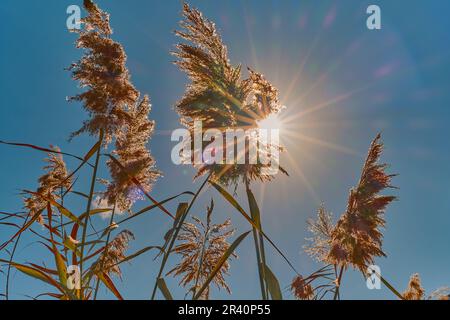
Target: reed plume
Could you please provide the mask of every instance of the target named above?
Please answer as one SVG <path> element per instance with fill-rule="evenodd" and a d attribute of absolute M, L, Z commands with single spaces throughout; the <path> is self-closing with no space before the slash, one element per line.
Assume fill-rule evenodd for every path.
<path fill-rule="evenodd" d="M 294 278 L 292 282 L 290 287 L 292 292 L 297 299 L 302 300 L 312 300 L 314 297 L 314 291 L 310 283 L 307 283 L 304 278 L 300 275 Z"/>
<path fill-rule="evenodd" d="M 96 135 L 103 131 L 104 137 L 104 143 L 108 144 L 115 138 L 115 154 L 119 156 L 119 161 L 126 169 L 120 169 L 112 160 L 108 164 L 113 182 L 108 185 L 107 190 L 99 200 L 106 199 L 109 206 L 116 204 L 119 211 L 129 211 L 135 201 L 143 198 L 141 190 L 135 186 L 130 177 L 134 177 L 138 180 L 145 192 L 150 191 L 153 184 L 160 174 L 155 168 L 155 162 L 146 146 L 154 129 L 154 122 L 148 119 L 151 106 L 147 95 L 139 101 L 139 93 L 130 81 L 130 77 L 126 64 L 126 54 L 121 44 L 111 39 L 112 30 L 109 23 L 109 15 L 101 10 L 90 0 L 84 0 L 84 6 L 88 13 L 87 17 L 82 19 L 83 28 L 78 33 L 77 47 L 85 50 L 84 57 L 70 67 L 74 79 L 79 81 L 81 87 L 88 87 L 87 91 L 71 98 L 71 100 L 81 101 L 91 117 L 73 136 L 86 132 L 92 135 Z"/>
<path fill-rule="evenodd" d="M 405 300 L 425 300 L 423 299 L 432 300 L 449 300 L 450 294 L 450 288 L 445 287 L 438 289 L 433 292 L 427 297 L 425 299 L 425 290 L 422 286 L 420 276 L 417 272 L 416 274 L 411 275 L 407 288 L 402 294 Z"/>
<path fill-rule="evenodd" d="M 317 215 L 317 220 L 309 219 L 307 222 L 308 226 L 308 230 L 313 234 L 313 238 L 307 240 L 312 242 L 313 245 L 309 245 L 305 247 L 305 251 L 311 256 L 315 258 L 318 261 L 326 261 L 328 255 L 330 251 L 331 240 L 334 227 L 332 219 L 332 214 L 326 211 L 325 207 L 321 206 L 318 210 Z"/>
<path fill-rule="evenodd" d="M 127 110 L 128 118 L 126 125 L 122 126 L 117 134 L 114 153 L 123 167 L 119 168 L 115 162 L 109 160 L 108 165 L 113 182 L 108 185 L 107 190 L 104 196 L 107 200 L 108 204 L 112 206 L 115 202 L 119 211 L 125 211 L 129 210 L 136 200 L 143 200 L 142 190 L 137 187 L 130 177 L 137 179 L 145 192 L 149 192 L 157 178 L 160 176 L 160 172 L 155 169 L 155 161 L 146 146 L 154 130 L 154 121 L 148 120 L 148 115 L 151 109 L 149 99 L 146 95 L 140 102 Z"/>
<path fill-rule="evenodd" d="M 413 274 L 410 279 L 408 284 L 408 288 L 404 291 L 402 295 L 403 295 L 404 299 L 409 300 L 421 300 L 423 299 L 425 295 L 425 291 L 422 287 L 421 284 L 421 280 L 419 274 Z"/>
<path fill-rule="evenodd" d="M 44 225 L 44 219 L 41 213 L 46 209 L 48 219 L 45 226 L 46 235 L 30 230 L 32 221 L 25 220 L 22 227 L 7 241 L 0 245 L 0 252 L 15 240 L 9 261 L 0 259 L 2 263 L 8 263 L 6 287 L 6 297 L 8 297 L 8 286 L 12 267 L 32 277 L 37 278 L 56 289 L 56 293 L 41 294 L 64 300 L 68 299 L 81 300 L 96 299 L 101 283 L 119 299 L 123 299 L 109 275 L 123 276 L 119 265 L 125 261 L 129 261 L 150 250 L 147 248 L 127 257 L 125 255 L 129 242 L 134 239 L 134 234 L 127 230 L 121 232 L 110 242 L 110 233 L 119 227 L 114 221 L 114 213 L 130 209 L 134 202 L 150 189 L 160 173 L 155 168 L 155 162 L 146 146 L 154 129 L 154 122 L 147 119 L 151 108 L 147 95 L 139 101 L 140 93 L 131 85 L 129 73 L 125 65 L 126 57 L 123 47 L 111 39 L 112 30 L 109 24 L 109 15 L 101 10 L 90 0 L 83 0 L 88 15 L 82 19 L 82 30 L 72 30 L 79 34 L 76 44 L 84 53 L 81 59 L 70 66 L 73 79 L 79 81 L 80 87 L 87 90 L 68 100 L 81 102 L 90 117 L 71 137 L 84 133 L 98 136 L 98 142 L 82 157 L 68 153 L 63 153 L 81 161 L 80 165 L 69 176 L 59 148 L 49 149 L 27 144 L 12 144 L 49 152 L 48 164 L 45 168 L 48 172 L 40 178 L 37 192 L 26 191 L 30 196 L 24 200 L 30 216 L 37 218 Z M 40 243 L 51 251 L 56 267 L 52 269 L 36 264 L 23 265 L 13 261 L 21 235 L 28 230 L 41 238 Z M 112 161 L 108 163 L 112 179 L 104 193 L 95 192 L 97 182 L 104 182 L 97 178 L 101 157 L 100 146 L 106 147 L 115 140 L 115 153 L 121 166 L 117 168 Z M 88 227 L 91 227 L 98 236 L 92 217 L 112 210 L 91 210 L 94 205 L 104 208 L 109 205 L 113 206 L 110 223 L 99 238 L 88 242 Z M 72 178 L 84 165 L 88 165 L 93 169 L 88 192 L 71 190 L 73 186 Z M 87 199 L 86 210 L 74 213 L 69 210 L 63 200 L 70 191 Z M 73 290 L 67 287 L 67 276 L 75 274 L 68 271 L 68 266 L 78 266 L 82 278 L 79 284 L 79 289 Z M 60 212 L 60 220 L 57 225 L 53 218 L 56 212 Z M 95 288 L 90 285 L 94 276 L 98 277 Z M 88 268 L 83 267 L 87 261 L 96 261 Z M 85 248 L 90 245 L 89 252 L 85 253 Z M 103 248 L 96 247 L 104 242 Z M 109 155 L 111 160 L 117 158 Z M 100 240 L 106 236 L 106 241 Z"/>
<path fill-rule="evenodd" d="M 185 3 L 183 9 L 184 20 L 180 24 L 182 30 L 176 31 L 177 35 L 192 44 L 181 43 L 177 45 L 177 51 L 173 53 L 177 58 L 176 65 L 189 76 L 191 82 L 181 100 L 177 103 L 176 108 L 181 118 L 181 123 L 192 132 L 194 128 L 194 121 L 201 121 L 204 129 L 216 129 L 221 131 L 225 137 L 225 129 L 234 129 L 253 130 L 258 128 L 258 121 L 262 120 L 272 114 L 278 113 L 282 108 L 279 102 L 277 89 L 273 86 L 261 74 L 249 69 L 249 79 L 241 80 L 241 66 L 232 66 L 229 61 L 227 49 L 217 31 L 214 23 L 204 17 L 200 11 L 191 8 Z M 236 160 L 234 164 L 207 164 L 197 165 L 198 169 L 197 177 L 207 173 L 212 173 L 212 179 L 217 180 L 226 185 L 236 184 L 241 180 L 258 180 L 265 181 L 272 180 L 274 176 L 264 170 L 269 165 L 260 163 L 254 164 L 238 164 Z M 220 150 L 214 150 L 222 153 L 224 159 L 228 149 L 235 147 L 234 142 L 230 145 L 226 145 Z M 263 146 L 259 144 L 260 152 L 267 152 L 266 149 L 275 148 L 281 150 L 281 146 Z M 238 158 L 248 157 L 248 152 L 238 155 Z"/>
<path fill-rule="evenodd" d="M 95 274 L 101 273 L 105 273 L 109 275 L 116 275 L 120 278 L 122 278 L 122 273 L 119 265 L 125 258 L 125 252 L 127 249 L 130 241 L 135 239 L 134 235 L 131 231 L 127 230 L 123 230 L 106 246 L 99 259 L 93 264 L 92 269 Z"/>
<path fill-rule="evenodd" d="M 122 45 L 110 38 L 112 31 L 109 22 L 109 15 L 101 10 L 90 0 L 84 0 L 84 5 L 88 15 L 81 19 L 82 29 L 73 31 L 79 33 L 79 37 L 76 43 L 76 47 L 84 50 L 84 56 L 77 62 L 72 64 L 68 69 L 71 70 L 73 79 L 79 81 L 80 88 L 88 88 L 84 92 L 68 99 L 71 101 L 81 101 L 85 110 L 89 113 L 90 119 L 85 121 L 82 127 L 71 135 L 73 137 L 85 132 L 96 136 L 103 130 L 105 143 L 109 143 L 126 122 L 129 116 L 125 109 L 135 103 L 138 98 L 138 93 L 130 81 L 130 76 L 126 66 L 126 55 Z"/>
<path fill-rule="evenodd" d="M 230 246 L 227 239 L 234 234 L 234 229 L 230 229 L 232 220 L 228 219 L 220 224 L 211 224 L 211 216 L 213 209 L 213 203 L 207 208 L 206 220 L 206 224 L 197 217 L 192 217 L 195 223 L 184 223 L 178 238 L 181 243 L 174 248 L 174 252 L 182 256 L 181 260 L 167 275 L 182 276 L 180 283 L 185 287 L 191 285 L 190 291 L 196 291 L 209 276 L 221 258 Z M 225 275 L 227 275 L 230 268 L 229 258 L 211 281 L 219 288 L 224 288 L 228 293 L 232 293 L 225 279 Z M 209 287 L 202 292 L 202 299 L 209 299 Z M 231 257 L 237 257 L 234 253 Z"/>
<path fill-rule="evenodd" d="M 72 181 L 68 174 L 66 165 L 61 154 L 57 153 L 48 153 L 48 158 L 44 159 L 48 164 L 43 169 L 48 171 L 38 179 L 39 185 L 35 194 L 32 194 L 24 199 L 24 206 L 28 211 L 30 217 L 34 217 L 34 215 L 46 208 L 49 199 L 56 200 L 60 199 L 61 193 L 62 190 L 66 190 L 70 188 Z M 51 146 L 50 148 L 57 152 L 60 152 L 60 148 Z M 37 221 L 43 225 L 43 218 L 41 214 Z"/>
<path fill-rule="evenodd" d="M 370 146 L 360 179 L 356 187 L 350 190 L 346 211 L 339 219 L 336 225 L 332 224 L 330 215 L 323 208 L 319 209 L 318 221 L 310 223 L 310 228 L 315 235 L 311 246 L 306 250 L 312 255 L 327 264 L 338 265 L 345 268 L 350 265 L 365 272 L 366 267 L 374 262 L 374 257 L 386 256 L 382 249 L 382 241 L 383 235 L 380 229 L 385 226 L 384 213 L 388 204 L 395 200 L 395 196 L 379 195 L 384 189 L 391 188 L 391 180 L 394 175 L 386 174 L 387 164 L 379 163 L 383 148 L 380 135 L 377 135 Z"/>
<path fill-rule="evenodd" d="M 450 300 L 450 288 L 448 287 L 444 287 L 440 288 L 431 293 L 428 298 L 430 300 Z"/>

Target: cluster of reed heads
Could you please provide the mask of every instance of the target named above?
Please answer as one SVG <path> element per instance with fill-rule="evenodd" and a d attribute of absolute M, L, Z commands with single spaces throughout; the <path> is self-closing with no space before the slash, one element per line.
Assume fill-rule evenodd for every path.
<path fill-rule="evenodd" d="M 282 299 L 287 290 L 294 298 L 306 300 L 331 298 L 340 299 L 339 290 L 344 274 L 350 267 L 364 274 L 377 257 L 385 256 L 382 246 L 385 209 L 396 197 L 381 193 L 392 188 L 391 181 L 394 175 L 386 173 L 387 165 L 380 162 L 383 146 L 379 134 L 372 142 L 357 185 L 350 191 L 346 210 L 335 223 L 325 207 L 319 207 L 317 221 L 308 221 L 313 237 L 305 250 L 323 266 L 309 276 L 302 276 L 283 252 L 263 230 L 260 210 L 251 189 L 252 183 L 266 183 L 274 178 L 263 171 L 265 164 L 207 164 L 199 166 L 196 177 L 207 176 L 196 192 L 186 191 L 158 202 L 151 194 L 154 183 L 161 175 L 148 148 L 155 124 L 149 117 L 151 106 L 149 96 L 141 95 L 132 84 L 126 64 L 126 54 L 121 44 L 113 40 L 109 16 L 90 0 L 84 0 L 86 15 L 82 21 L 75 46 L 83 51 L 82 58 L 68 68 L 83 92 L 69 99 L 82 105 L 89 117 L 70 138 L 87 133 L 97 141 L 84 156 L 63 152 L 57 147 L 46 148 L 22 143 L 1 143 L 47 152 L 45 172 L 39 179 L 39 186 L 36 191 L 23 190 L 24 211 L 16 213 L 1 212 L 0 225 L 14 230 L 13 235 L 0 246 L 1 275 L 6 279 L 2 296 L 9 300 L 14 269 L 45 283 L 52 289 L 36 297 L 82 300 L 96 300 L 102 285 L 118 299 L 123 299 L 115 284 L 115 277 L 122 279 L 121 265 L 153 250 L 161 261 L 150 297 L 155 299 L 158 292 L 166 299 L 174 299 L 164 278 L 171 276 L 180 278 L 179 285 L 186 288 L 185 298 L 210 299 L 212 285 L 231 294 L 227 280 L 237 248 L 251 232 L 253 238 L 262 299 Z M 184 4 L 182 21 L 176 35 L 182 39 L 173 54 L 176 58 L 175 64 L 189 76 L 190 83 L 176 107 L 182 125 L 192 131 L 194 121 L 201 121 L 205 129 L 256 128 L 259 121 L 281 110 L 277 89 L 261 74 L 248 68 L 248 78 L 243 79 L 241 67 L 230 64 L 227 49 L 213 23 L 196 10 Z M 160 244 L 149 246 L 132 253 L 126 252 L 135 235 L 122 226 L 153 210 L 159 210 L 173 222 Z M 249 230 L 232 240 L 235 231 L 229 218 L 218 224 L 213 224 L 214 200 L 206 209 L 205 217 L 190 216 L 199 195 L 207 184 L 213 187 L 249 224 Z M 48 264 L 15 262 L 15 257 L 22 235 L 26 232 L 38 238 L 38 243 L 49 251 Z M 266 263 L 267 243 L 293 272 L 293 280 L 283 290 L 276 276 Z M 382 277 L 383 282 L 399 299 L 426 299 L 418 275 L 413 275 L 407 290 L 401 294 Z M 79 197 L 87 203 L 83 213 L 77 214 L 65 205 L 67 197 Z M 244 185 L 248 201 L 247 210 L 226 189 Z M 90 176 L 90 183 L 84 190 L 77 185 L 77 176 L 86 168 Z M 110 171 L 110 180 L 100 179 L 97 171 L 103 163 Z M 62 156 L 73 158 L 80 163 L 74 170 L 69 171 Z M 182 197 L 189 199 L 178 203 L 176 212 L 172 213 L 165 205 Z M 136 200 L 148 201 L 149 205 L 138 211 L 133 210 Z M 447 299 L 447 290 L 431 293 L 432 298 Z M 180 259 L 170 270 L 167 266 L 171 253 Z M 106 214 L 108 223 L 97 218 Z"/>

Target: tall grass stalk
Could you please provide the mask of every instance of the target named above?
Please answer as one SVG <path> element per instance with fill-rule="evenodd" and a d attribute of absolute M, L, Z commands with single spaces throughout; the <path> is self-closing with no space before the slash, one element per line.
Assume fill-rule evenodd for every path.
<path fill-rule="evenodd" d="M 268 298 L 266 285 L 265 280 L 265 267 L 266 263 L 265 260 L 265 256 L 263 244 L 263 240 L 261 235 L 254 225 L 252 228 L 252 232 L 254 240 L 255 251 L 256 255 L 260 286 L 262 299 L 267 300 Z M 252 221 L 259 227 L 261 231 L 261 223 L 260 216 L 259 212 L 256 212 L 257 209 L 256 202 L 250 189 L 249 183 L 248 179 L 245 179 L 245 184 L 248 202 L 250 209 Z"/>
<path fill-rule="evenodd" d="M 182 227 L 185 220 L 196 200 L 206 184 L 209 180 L 211 174 L 209 174 L 195 194 L 189 204 L 186 210 L 179 219 L 178 223 L 174 226 L 175 228 L 171 235 L 170 242 L 164 253 L 160 268 L 158 274 L 156 278 L 154 287 L 152 291 L 151 300 L 154 300 L 158 286 L 158 281 L 161 277 L 163 273 L 166 264 L 175 242 Z"/>
<path fill-rule="evenodd" d="M 111 232 L 114 230 L 110 227 L 113 225 L 116 209 L 116 204 L 114 204 L 109 223 L 108 227 L 107 236 L 105 244 L 105 254 L 107 253 L 111 235 Z M 94 300 L 98 299 L 97 298 L 100 283 L 100 279 L 97 277 L 96 285 L 94 293 Z M 104 266 L 101 266 L 101 270 L 103 267 Z"/>
<path fill-rule="evenodd" d="M 267 300 L 265 285 L 264 277 L 263 272 L 263 266 L 261 258 L 260 248 L 260 244 L 258 240 L 258 238 L 257 231 L 255 227 L 252 227 L 252 232 L 254 240 L 255 249 L 257 262 L 257 266 L 258 270 L 261 293 L 261 295 L 263 300 Z"/>
<path fill-rule="evenodd" d="M 15 242 L 12 250 L 10 256 L 9 263 L 7 269 L 6 281 L 5 288 L 5 299 L 8 300 L 9 300 L 9 288 L 10 280 L 11 264 L 13 260 L 15 254 L 21 237 L 21 234 L 19 234 Z M 26 219 L 25 217 L 24 226 L 27 223 L 29 216 L 27 215 Z"/>
<path fill-rule="evenodd" d="M 336 282 L 336 286 L 334 294 L 333 300 L 336 300 L 340 298 L 340 288 L 343 275 L 344 271 L 344 267 L 342 265 L 340 268 L 339 275 L 337 275 Z"/>
<path fill-rule="evenodd" d="M 217 264 L 203 284 L 202 286 L 196 294 L 193 300 L 197 300 L 201 297 L 203 293 L 208 287 L 222 267 L 223 265 L 230 257 L 243 240 L 244 240 L 251 231 L 247 231 L 239 236 L 230 246 L 220 259 Z"/>
<path fill-rule="evenodd" d="M 83 226 L 82 236 L 79 265 L 80 271 L 80 276 L 83 278 L 84 250 L 86 241 L 87 230 L 88 224 L 90 218 L 90 214 L 94 193 L 100 156 L 100 149 L 102 145 L 103 141 L 103 130 L 100 130 L 98 142 L 99 147 L 96 152 L 96 156 L 92 175 L 90 189 L 88 196 L 85 220 Z M 83 289 L 84 284 L 82 280 L 81 283 L 80 298 L 83 299 L 83 294 L 84 296 Z"/>

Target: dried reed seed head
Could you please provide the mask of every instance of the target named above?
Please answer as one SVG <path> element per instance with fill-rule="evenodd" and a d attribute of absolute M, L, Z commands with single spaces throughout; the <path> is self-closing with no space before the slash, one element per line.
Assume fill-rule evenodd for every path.
<path fill-rule="evenodd" d="M 425 297 L 425 290 L 422 286 L 420 277 L 418 273 L 411 275 L 408 285 L 407 289 L 402 293 L 403 298 L 406 300 L 449 300 L 450 296 L 450 288 L 444 287 L 438 289 L 434 291 L 427 297 Z"/>
<path fill-rule="evenodd" d="M 109 24 L 109 14 L 100 10 L 94 2 L 90 0 L 84 0 L 83 2 L 86 10 L 88 11 L 89 15 L 81 20 L 86 26 L 87 31 L 91 31 L 96 29 L 102 34 L 107 36 L 112 34 L 112 30 Z"/>
<path fill-rule="evenodd" d="M 388 165 L 378 163 L 383 149 L 380 134 L 371 143 L 358 185 L 350 191 L 346 212 L 340 218 L 334 227 L 331 222 L 331 217 L 325 213 L 323 209 L 319 210 L 318 221 L 312 224 L 312 230 L 315 235 L 313 244 L 306 250 L 311 254 L 327 264 L 339 265 L 345 267 L 349 265 L 364 271 L 368 265 L 373 264 L 375 257 L 385 256 L 382 247 L 382 239 L 383 235 L 380 229 L 385 226 L 384 213 L 387 205 L 397 198 L 393 196 L 379 195 L 384 189 L 391 188 L 391 180 L 394 175 L 388 175 L 385 171 Z"/>
<path fill-rule="evenodd" d="M 87 0 L 83 2 L 88 14 L 82 21 L 83 28 L 78 31 L 79 35 L 77 42 L 77 47 L 84 50 L 84 56 L 77 62 L 72 64 L 69 69 L 72 73 L 73 79 L 79 81 L 81 88 L 88 88 L 85 92 L 70 98 L 69 101 L 82 101 L 84 109 L 90 114 L 90 119 L 86 121 L 80 129 L 72 134 L 73 137 L 85 132 L 94 135 L 98 135 L 100 131 L 104 132 L 105 144 L 109 143 L 128 119 L 128 115 L 125 108 L 135 103 L 138 98 L 138 92 L 131 83 L 129 73 L 126 67 L 126 55 L 122 46 L 110 38 L 112 31 L 109 24 L 109 15 L 101 10 L 91 0 Z"/>
<path fill-rule="evenodd" d="M 197 291 L 211 273 L 220 259 L 228 249 L 230 245 L 227 240 L 234 233 L 234 229 L 230 229 L 231 225 L 231 220 L 227 219 L 223 224 L 210 224 L 209 214 L 208 212 L 206 224 L 197 217 L 193 217 L 194 223 L 184 223 L 182 230 L 177 239 L 180 243 L 174 248 L 174 252 L 181 256 L 181 262 L 176 265 L 172 270 L 167 273 L 168 275 L 181 276 L 180 284 L 185 287 L 189 285 L 191 286 L 190 290 L 193 290 L 198 276 Z M 230 265 L 229 258 L 223 265 L 212 281 L 218 288 L 224 288 L 228 293 L 232 293 L 225 279 L 225 275 L 229 273 Z M 209 299 L 209 288 L 202 293 L 202 299 Z M 237 257 L 234 253 L 231 257 Z"/>
<path fill-rule="evenodd" d="M 314 297 L 314 291 L 312 287 L 309 283 L 306 283 L 305 279 L 300 275 L 294 278 L 291 284 L 291 290 L 295 297 L 300 300 L 312 300 Z"/>
<path fill-rule="evenodd" d="M 425 290 L 422 288 L 419 274 L 416 273 L 411 276 L 408 286 L 407 290 L 402 294 L 405 300 L 421 300 L 424 298 L 425 294 Z"/>
<path fill-rule="evenodd" d="M 385 173 L 388 164 L 380 164 L 379 162 L 383 149 L 383 145 L 381 141 L 381 136 L 377 135 L 370 147 L 367 158 L 363 167 L 361 176 L 357 187 L 351 190 L 350 193 L 346 211 L 339 220 L 332 234 L 332 248 L 328 257 L 329 261 L 334 264 L 345 265 L 349 264 L 359 269 L 364 271 L 368 265 L 373 264 L 375 257 L 382 256 L 386 256 L 382 249 L 382 241 L 383 235 L 380 229 L 385 226 L 384 213 L 387 205 L 397 198 L 394 196 L 385 196 L 380 194 L 384 189 L 391 188 L 391 180 L 394 175 L 389 175 Z"/>
<path fill-rule="evenodd" d="M 122 278 L 122 273 L 119 264 L 121 261 L 125 259 L 125 251 L 127 250 L 130 240 L 135 240 L 134 234 L 128 230 L 124 230 L 119 233 L 107 246 L 102 253 L 99 259 L 93 264 L 92 269 L 95 274 L 102 272 L 110 275 L 114 274 Z"/>
<path fill-rule="evenodd" d="M 190 8 L 185 2 L 183 12 L 184 19 L 180 24 L 182 30 L 175 33 L 179 36 L 193 45 L 182 43 L 177 45 L 177 51 L 173 54 L 179 59 L 175 62 L 182 71 L 186 72 L 191 81 L 182 99 L 177 103 L 176 108 L 181 118 L 181 123 L 193 132 L 194 121 L 202 121 L 203 129 L 218 129 L 224 132 L 224 138 L 226 129 L 257 129 L 257 121 L 262 120 L 268 116 L 281 110 L 278 98 L 278 91 L 260 74 L 249 69 L 250 78 L 241 81 L 241 66 L 234 67 L 230 64 L 226 47 L 217 31 L 214 23 L 203 17 L 200 11 Z M 240 181 L 249 180 L 271 181 L 274 177 L 265 170 L 269 165 L 260 163 L 254 164 L 234 164 L 230 165 L 216 164 L 197 166 L 198 170 L 196 177 L 211 172 L 213 179 L 227 185 L 236 184 Z M 238 157 L 248 157 L 248 153 L 243 153 Z M 225 145 L 223 155 L 227 154 Z"/>
<path fill-rule="evenodd" d="M 44 218 L 41 213 L 43 209 L 47 206 L 47 202 L 40 197 L 33 195 L 30 196 L 25 198 L 24 199 L 24 207 L 29 213 L 29 217 L 33 217 L 37 214 L 39 214 L 36 221 L 43 226 L 44 222 Z"/>
<path fill-rule="evenodd" d="M 305 251 L 312 257 L 318 261 L 324 261 L 326 260 L 331 248 L 331 237 L 334 227 L 335 227 L 332 221 L 332 214 L 326 211 L 325 207 L 323 205 L 318 209 L 317 216 L 317 220 L 309 219 L 307 222 L 308 226 L 308 230 L 313 234 L 313 238 L 307 239 L 310 243 L 305 246 Z"/>
<path fill-rule="evenodd" d="M 146 146 L 154 130 L 154 122 L 148 119 L 148 115 L 151 109 L 149 99 L 146 95 L 138 104 L 134 105 L 128 110 L 129 119 L 124 127 L 118 132 L 114 152 L 124 169 L 119 168 L 115 162 L 109 160 L 108 165 L 113 182 L 108 185 L 107 190 L 104 196 L 107 200 L 109 205 L 113 206 L 115 202 L 120 211 L 129 211 L 136 200 L 143 200 L 143 191 L 149 192 L 157 179 L 161 174 L 155 167 L 155 161 Z M 136 179 L 144 190 L 142 190 L 133 182 L 132 177 Z"/>
<path fill-rule="evenodd" d="M 58 153 L 49 153 L 47 158 L 45 160 L 48 164 L 44 166 L 44 170 L 48 172 L 39 178 L 39 182 L 41 187 L 48 190 L 54 190 L 58 188 L 69 189 L 72 183 L 72 179 L 68 177 L 68 173 L 66 165 L 60 152 L 61 152 L 60 148 L 53 146 L 49 147 Z"/>
<path fill-rule="evenodd" d="M 265 118 L 271 114 L 275 114 L 281 111 L 284 107 L 280 104 L 279 99 L 279 95 L 278 91 L 272 84 L 267 81 L 263 75 L 256 72 L 249 68 L 248 68 L 250 75 L 250 81 L 252 89 L 250 92 L 251 101 L 249 102 L 248 107 L 250 109 L 257 115 L 256 120 L 261 120 Z"/>
<path fill-rule="evenodd" d="M 36 191 L 37 195 L 33 194 L 24 199 L 24 207 L 28 210 L 31 217 L 46 208 L 48 202 L 45 198 L 59 199 L 60 197 L 61 190 L 66 190 L 71 187 L 72 181 L 67 170 L 66 165 L 60 152 L 62 151 L 56 146 L 51 146 L 49 147 L 57 153 L 48 153 L 48 158 L 43 160 L 48 164 L 42 168 L 47 172 L 38 179 L 39 185 Z M 40 215 L 37 221 L 42 224 L 44 223 L 42 215 Z"/>
<path fill-rule="evenodd" d="M 139 94 L 130 81 L 129 71 L 126 67 L 126 55 L 122 46 L 110 38 L 112 31 L 109 24 L 109 15 L 100 10 L 92 1 L 86 0 L 84 4 L 89 16 L 82 20 L 84 28 L 79 33 L 77 47 L 84 49 L 85 53 L 81 60 L 71 66 L 72 77 L 80 82 L 81 87 L 88 87 L 87 91 L 70 99 L 81 101 L 91 117 L 73 136 L 85 132 L 95 135 L 104 132 L 104 143 L 108 144 L 116 137 L 116 148 L 114 152 L 118 157 L 125 170 L 120 169 L 112 160 L 108 164 L 112 180 L 103 196 L 111 207 L 115 204 L 120 211 L 129 211 L 136 200 L 143 199 L 144 192 L 149 192 L 152 186 L 160 174 L 155 168 L 155 162 L 146 146 L 153 131 L 154 123 L 147 118 L 151 108 L 147 95 L 139 102 Z M 131 180 L 133 176 L 141 185 L 142 189 Z"/>
<path fill-rule="evenodd" d="M 429 297 L 428 296 L 428 300 L 450 300 L 450 288 L 448 287 L 443 287 L 441 288 L 440 288 L 431 293 Z"/>

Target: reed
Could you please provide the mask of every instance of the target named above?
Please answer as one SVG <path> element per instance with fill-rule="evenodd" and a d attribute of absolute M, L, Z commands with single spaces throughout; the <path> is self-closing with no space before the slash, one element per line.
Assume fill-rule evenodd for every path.
<path fill-rule="evenodd" d="M 238 154 L 233 164 L 210 163 L 194 164 L 196 171 L 195 179 L 205 176 L 195 192 L 188 190 L 158 201 L 152 194 L 155 182 L 162 177 L 149 148 L 155 125 L 149 117 L 152 108 L 149 96 L 141 94 L 133 85 L 126 65 L 127 57 L 123 46 L 114 40 L 109 15 L 90 0 L 84 0 L 86 15 L 82 20 L 82 28 L 77 33 L 76 47 L 82 51 L 82 57 L 68 68 L 82 92 L 68 100 L 79 103 L 88 114 L 80 129 L 70 135 L 71 139 L 85 133 L 93 138 L 92 147 L 82 155 L 65 152 L 54 146 L 44 147 L 25 143 L 0 141 L 2 145 L 46 153 L 45 165 L 35 190 L 22 190 L 23 211 L 15 213 L 0 212 L 0 226 L 12 234 L 0 247 L 2 274 L 6 279 L 3 297 L 10 300 L 13 281 L 10 273 L 15 269 L 48 285 L 51 289 L 33 298 L 69 300 L 96 300 L 103 285 L 117 300 L 124 298 L 117 288 L 116 280 L 124 280 L 121 265 L 149 252 L 157 252 L 155 259 L 160 259 L 155 278 L 150 284 L 152 300 L 157 298 L 158 289 L 165 299 L 174 299 L 165 279 L 170 276 L 180 278 L 179 286 L 188 290 L 184 298 L 211 299 L 213 286 L 232 295 L 228 280 L 232 270 L 238 269 L 237 249 L 252 233 L 256 258 L 255 277 L 257 269 L 262 300 L 281 299 L 289 291 L 295 299 L 304 300 L 340 299 L 344 276 L 351 268 L 367 276 L 367 267 L 386 254 L 382 248 L 386 209 L 397 197 L 385 192 L 395 190 L 391 183 L 395 175 L 387 173 L 389 165 L 381 162 L 383 143 L 379 134 L 371 143 L 356 186 L 350 190 L 345 211 L 335 220 L 323 205 L 318 210 L 316 220 L 307 221 L 312 236 L 305 251 L 322 266 L 306 277 L 298 271 L 285 252 L 267 234 L 262 223 L 262 213 L 251 188 L 257 183 L 266 184 L 274 179 L 267 163 L 241 164 L 240 160 L 250 158 L 247 151 Z M 203 16 L 201 12 L 184 3 L 182 21 L 176 34 L 181 40 L 172 54 L 176 57 L 175 65 L 191 80 L 185 93 L 175 106 L 182 125 L 193 133 L 195 121 L 201 121 L 204 130 L 217 129 L 224 138 L 226 129 L 259 129 L 259 122 L 282 111 L 278 90 L 261 74 L 249 68 L 245 78 L 240 65 L 231 65 L 228 56 L 228 51 L 214 23 Z M 134 233 L 125 225 L 157 209 L 172 223 L 159 245 L 149 245 L 129 254 L 129 243 L 135 239 Z M 198 198 L 209 188 L 226 202 L 249 226 L 249 230 L 237 235 L 229 217 L 220 217 L 215 211 L 213 198 L 203 219 L 191 215 L 198 207 Z M 404 293 L 400 293 L 384 278 L 378 275 L 385 286 L 399 299 L 412 300 L 436 299 L 449 300 L 449 288 L 441 288 L 427 296 L 418 274 L 413 274 Z M 25 233 L 42 247 L 51 259 L 51 264 L 16 262 L 16 254 Z M 272 249 L 287 265 L 294 278 L 283 290 L 278 279 L 266 261 Z M 259 152 L 270 150 L 284 151 L 281 145 L 259 145 Z M 83 208 L 67 207 L 71 198 L 83 199 Z M 226 153 L 240 141 L 234 141 L 216 152 Z M 109 170 L 109 180 L 99 178 L 102 167 Z M 241 206 L 236 195 L 240 191 L 248 203 Z M 147 201 L 145 208 L 136 210 L 137 201 Z M 77 162 L 73 169 L 65 163 L 68 158 Z M 166 206 L 173 203 L 177 209 L 174 215 Z M 87 178 L 88 185 L 80 185 L 81 176 Z M 107 220 L 97 219 L 101 215 L 109 216 Z M 288 173 L 280 166 L 281 173 Z"/>

